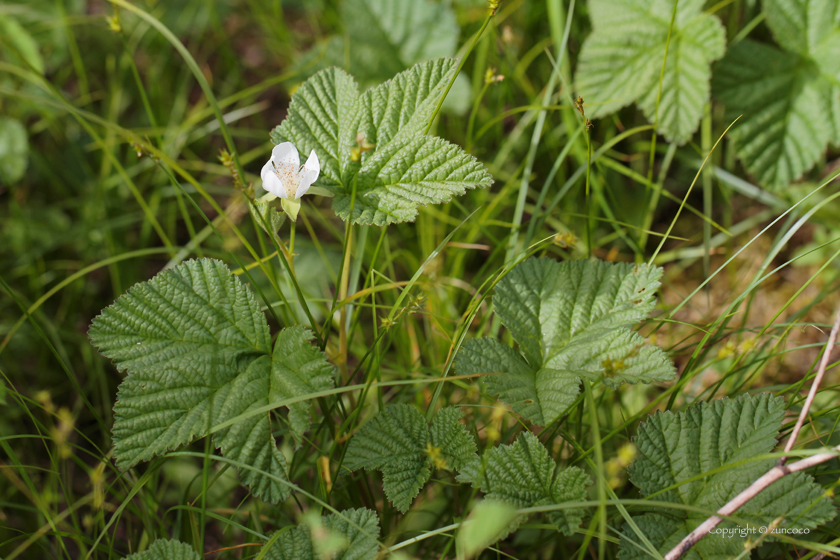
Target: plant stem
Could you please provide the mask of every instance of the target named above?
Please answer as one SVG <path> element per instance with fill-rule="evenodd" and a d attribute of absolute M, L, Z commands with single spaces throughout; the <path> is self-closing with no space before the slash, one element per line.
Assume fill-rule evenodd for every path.
<path fill-rule="evenodd" d="M 776 465 L 717 511 L 716 515 L 710 517 L 701 524 L 665 555 L 665 560 L 676 560 L 683 555 L 704 536 L 722 522 L 724 517 L 730 516 L 761 492 L 775 482 L 787 475 L 802 471 L 837 458 L 840 451 L 840 445 L 826 452 L 813 455 L 790 465 Z"/>
<path fill-rule="evenodd" d="M 653 123 L 654 129 L 652 133 L 647 181 L 647 190 L 651 188 L 652 182 L 655 152 L 656 150 L 658 121 L 662 92 L 662 87 L 673 29 L 677 13 L 678 0 L 674 0 L 671 18 L 670 20 L 663 58 L 658 85 Z"/>
<path fill-rule="evenodd" d="M 790 437 L 787 442 L 783 451 L 790 452 L 804 423 L 822 380 L 826 370 L 840 330 L 840 308 L 838 308 L 837 316 L 821 359 L 818 370 L 808 395 Z M 786 456 L 779 460 L 780 465 L 786 461 Z"/>
<path fill-rule="evenodd" d="M 782 457 L 775 466 L 745 489 L 717 511 L 716 515 L 711 516 L 698 526 L 665 556 L 665 560 L 676 560 L 683 555 L 704 536 L 723 521 L 724 517 L 730 516 L 762 491 L 778 480 L 787 475 L 807 469 L 837 457 L 840 445 L 828 452 L 817 454 L 799 461 L 789 466 L 785 464 L 786 457 Z M 810 406 L 825 372 L 840 329 L 840 308 L 838 314 L 827 343 L 816 375 L 807 399 L 792 433 L 784 449 L 785 453 L 790 451 L 807 416 Z"/>
<path fill-rule="evenodd" d="M 294 257 L 295 255 L 294 251 L 295 235 L 295 220 L 289 220 L 290 224 L 290 231 L 289 254 L 289 263 L 292 274 L 294 274 Z"/>
<path fill-rule="evenodd" d="M 348 356 L 347 349 L 347 305 L 342 305 L 339 312 L 339 366 L 343 383 L 349 383 L 347 377 L 348 373 L 347 360 Z M 350 256 L 352 248 L 353 228 L 352 222 L 348 222 L 346 236 L 345 251 L 341 273 L 341 281 L 339 289 L 339 298 L 341 302 L 347 298 L 350 273 Z"/>
<path fill-rule="evenodd" d="M 597 414 L 597 408 L 595 403 L 591 386 L 589 380 L 584 378 L 583 383 L 585 394 L 586 403 L 590 413 L 592 434 L 594 440 L 593 444 L 595 451 L 595 462 L 597 469 L 600 474 L 597 487 L 599 504 L 598 506 L 599 528 L 600 535 L 598 556 L 599 560 L 603 560 L 605 555 L 606 540 L 607 532 L 607 518 L 606 511 L 607 499 L 605 486 L 603 452 L 601 445 L 599 422 Z"/>
<path fill-rule="evenodd" d="M 466 60 L 479 41 L 494 15 L 497 10 L 491 9 L 488 14 L 479 30 L 475 36 L 469 48 L 460 61 L 455 72 L 449 82 L 434 111 L 423 134 L 428 134 L 451 88 L 464 65 Z"/>
<path fill-rule="evenodd" d="M 591 162 L 592 149 L 591 148 L 591 136 L 585 122 L 584 126 L 587 143 L 587 159 L 585 185 L 586 222 L 587 254 L 587 258 L 591 258 L 592 254 L 591 231 L 591 223 L 590 225 L 592 210 L 590 188 Z"/>

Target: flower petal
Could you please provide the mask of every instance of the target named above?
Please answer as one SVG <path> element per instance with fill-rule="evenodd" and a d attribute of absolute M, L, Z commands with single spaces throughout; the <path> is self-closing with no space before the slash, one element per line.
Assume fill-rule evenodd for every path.
<path fill-rule="evenodd" d="M 298 199 L 304 195 L 315 180 L 319 177 L 320 171 L 320 162 L 314 150 L 312 150 L 300 173 L 300 183 L 295 194 L 295 198 Z"/>
<path fill-rule="evenodd" d="M 280 198 L 287 198 L 286 190 L 282 182 L 272 169 L 268 174 L 262 174 L 262 181 L 264 189 Z"/>
<path fill-rule="evenodd" d="M 304 165 L 304 168 L 309 171 L 313 171 L 315 175 L 313 181 L 316 180 L 320 172 L 320 164 L 319 159 L 317 155 L 313 149 Z"/>
<path fill-rule="evenodd" d="M 271 158 L 275 165 L 278 166 L 283 163 L 292 165 L 296 169 L 300 166 L 300 162 L 298 152 L 294 145 L 289 142 L 284 142 L 275 146 L 272 151 L 272 156 Z"/>
<path fill-rule="evenodd" d="M 263 185 L 268 179 L 268 175 L 274 175 L 274 169 L 270 158 L 262 168 L 260 175 Z M 262 187 L 264 189 L 266 188 Z"/>

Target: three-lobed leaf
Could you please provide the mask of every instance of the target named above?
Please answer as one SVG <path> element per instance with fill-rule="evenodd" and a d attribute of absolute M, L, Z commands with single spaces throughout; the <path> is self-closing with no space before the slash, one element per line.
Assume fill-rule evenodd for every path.
<path fill-rule="evenodd" d="M 703 2 L 696 0 L 678 2 L 672 27 L 671 22 L 675 3 L 670 0 L 589 0 L 593 31 L 582 46 L 576 78 L 577 89 L 586 102 L 588 115 L 592 118 L 604 116 L 634 102 L 638 103 L 649 121 L 656 122 L 658 131 L 672 142 L 685 143 L 697 129 L 710 93 L 711 63 L 723 56 L 725 49 L 725 29 L 715 17 L 703 12 Z"/>
<path fill-rule="evenodd" d="M 469 189 L 492 185 L 492 179 L 485 167 L 459 147 L 440 138 L 426 135 L 425 130 L 446 87 L 455 71 L 456 61 L 452 59 L 435 59 L 414 66 L 382 84 L 360 94 L 355 80 L 339 68 L 330 68 L 317 73 L 303 84 L 292 98 L 287 118 L 270 133 L 273 143 L 292 142 L 302 154 L 314 149 L 321 162 L 321 176 L 317 183 L 334 193 L 333 208 L 342 219 L 361 224 L 383 225 L 415 220 L 419 206 L 446 202 Z"/>
<path fill-rule="evenodd" d="M 343 464 L 350 472 L 360 469 L 381 470 L 383 474 L 383 488 L 388 498 L 399 511 L 405 512 L 428 480 L 434 467 L 452 469 L 460 469 L 475 458 L 476 450 L 475 442 L 461 422 L 462 412 L 458 407 L 448 407 L 438 411 L 432 421 L 431 428 L 416 407 L 405 404 L 390 405 L 365 425 L 350 441 Z"/>
<path fill-rule="evenodd" d="M 840 144 L 840 3 L 823 0 L 767 0 L 762 4 L 768 25 L 782 49 L 750 40 L 744 40 L 732 46 L 723 60 L 716 65 L 713 86 L 714 96 L 725 104 L 728 119 L 741 118 L 732 130 L 732 138 L 747 169 L 763 185 L 780 188 L 799 178 L 815 164 L 829 143 Z"/>
<path fill-rule="evenodd" d="M 557 505 L 584 501 L 591 481 L 588 475 L 578 467 L 561 468 L 554 461 L 545 447 L 533 433 L 523 432 L 513 444 L 499 446 L 485 453 L 483 457 L 475 457 L 456 478 L 460 481 L 467 482 L 486 493 L 486 499 L 501 501 L 522 508 Z M 551 510 L 546 515 L 559 531 L 567 535 L 574 534 L 586 511 L 578 506 Z M 520 518 L 512 525 L 511 530 L 524 520 Z"/>
<path fill-rule="evenodd" d="M 147 550 L 127 556 L 124 560 L 200 560 L 201 556 L 195 551 L 193 547 L 187 544 L 176 540 L 166 539 L 158 539 L 153 542 Z"/>
<path fill-rule="evenodd" d="M 529 259 L 518 265 L 497 284 L 493 301 L 496 311 L 519 345 L 519 352 L 494 339 L 484 338 L 475 339 L 464 344 L 456 359 L 456 369 L 462 374 L 484 374 L 482 380 L 487 390 L 509 404 L 518 413 L 539 425 L 550 425 L 577 399 L 581 378 L 595 379 L 602 374 L 605 385 L 616 387 L 620 384 L 671 380 L 674 374 L 673 364 L 660 348 L 649 344 L 629 327 L 646 318 L 653 307 L 662 269 L 654 266 L 594 261 L 557 262 L 549 259 Z"/>
<path fill-rule="evenodd" d="M 261 552 L 267 560 L 320 560 L 325 557 L 334 560 L 377 560 L 379 549 L 378 536 L 380 531 L 378 518 L 375 512 L 363 508 L 347 510 L 325 516 L 312 526 L 302 523 L 290 529 L 282 530 Z"/>
<path fill-rule="evenodd" d="M 257 496 L 274 504 L 290 496 L 285 460 L 274 440 L 268 413 L 248 415 L 249 411 L 285 399 L 333 387 L 333 369 L 322 352 L 311 344 L 312 332 L 300 326 L 283 329 L 278 335 L 272 352 L 268 325 L 254 294 L 218 260 L 202 259 L 187 262 L 157 275 L 150 281 L 136 285 L 93 321 L 89 334 L 94 345 L 122 371 L 128 374 L 119 387 L 113 431 L 116 463 L 123 470 L 204 436 L 216 425 L 245 416 L 211 435 L 224 456 L 249 467 L 238 469 L 242 481 Z M 309 403 L 300 402 L 289 405 L 289 428 L 298 443 L 309 424 Z"/>
<path fill-rule="evenodd" d="M 658 502 L 684 504 L 700 511 L 663 508 L 633 517 L 634 521 L 660 553 L 667 552 L 700 523 L 746 488 L 775 464 L 775 459 L 753 459 L 773 450 L 784 415 L 784 400 L 769 394 L 759 394 L 695 404 L 680 413 L 658 412 L 642 423 L 634 440 L 638 451 L 638 458 L 630 469 L 630 480 L 644 496 L 650 496 L 652 506 Z M 789 475 L 772 484 L 739 510 L 735 516 L 755 526 L 769 526 L 774 519 L 783 518 L 780 527 L 812 528 L 833 518 L 835 514 L 834 506 L 810 476 L 800 472 Z M 747 534 L 708 534 L 693 547 L 693 554 L 702 559 L 736 556 L 743 551 Z M 632 530 L 625 525 L 619 556 L 621 560 L 648 558 L 647 553 Z M 724 522 L 720 528 L 733 527 L 732 522 Z"/>

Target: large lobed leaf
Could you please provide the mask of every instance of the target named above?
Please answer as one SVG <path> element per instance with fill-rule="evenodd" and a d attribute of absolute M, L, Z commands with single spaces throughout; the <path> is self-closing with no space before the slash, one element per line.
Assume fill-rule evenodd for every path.
<path fill-rule="evenodd" d="M 502 321 L 519 345 L 519 352 L 494 339 L 482 338 L 467 342 L 456 357 L 456 369 L 463 374 L 487 374 L 481 378 L 488 391 L 510 405 L 514 411 L 540 425 L 548 425 L 557 419 L 578 398 L 580 378 L 594 379 L 604 374 L 604 383 L 611 387 L 626 383 L 665 381 L 672 379 L 674 372 L 673 364 L 661 349 L 648 343 L 629 327 L 646 318 L 654 305 L 654 298 L 662 271 L 660 267 L 593 261 L 556 262 L 548 259 L 529 259 L 517 266 L 496 285 L 493 303 Z"/>
<path fill-rule="evenodd" d="M 782 49 L 749 40 L 741 41 L 729 49 L 726 56 L 715 68 L 713 87 L 715 97 L 726 105 L 727 116 L 730 120 L 743 115 L 731 132 L 741 159 L 761 184 L 779 188 L 799 178 L 817 162 L 829 143 L 840 144 L 840 4 L 832 0 L 766 0 L 763 5 L 768 25 Z"/>
<path fill-rule="evenodd" d="M 650 122 L 657 120 L 658 131 L 673 142 L 685 143 L 697 129 L 710 93 L 710 64 L 725 54 L 725 30 L 715 17 L 703 12 L 703 2 L 697 0 L 679 1 L 669 42 L 669 31 L 674 4 L 672 0 L 589 0 L 593 31 L 582 47 L 576 78 L 577 89 L 586 102 L 589 116 L 593 118 L 606 115 L 637 101 Z M 659 96 L 658 120 L 656 109 Z M 666 67 L 662 75 L 663 59 Z M 660 75 L 662 80 L 660 97 Z"/>
<path fill-rule="evenodd" d="M 273 143 L 292 142 L 302 154 L 314 149 L 321 161 L 322 171 L 318 183 L 335 194 L 333 208 L 342 219 L 361 224 L 383 225 L 414 220 L 418 206 L 445 202 L 469 189 L 492 185 L 492 179 L 484 166 L 459 147 L 440 138 L 425 135 L 424 131 L 456 67 L 455 59 L 435 59 L 412 67 L 388 81 L 361 94 L 354 79 L 339 68 L 329 68 L 316 74 L 302 85 L 293 97 L 287 117 L 271 134 Z M 351 152 L 359 147 L 358 138 L 376 146 L 354 158 Z"/>
<path fill-rule="evenodd" d="M 264 552 L 266 560 L 320 560 L 325 557 L 334 560 L 377 560 L 379 549 L 378 536 L 380 531 L 378 518 L 375 512 L 362 508 L 343 511 L 339 514 L 331 514 L 322 518 L 315 529 L 319 534 L 313 534 L 313 528 L 305 524 L 283 531 L 275 541 Z M 342 541 L 337 552 L 322 550 L 322 545 L 336 538 Z"/>
<path fill-rule="evenodd" d="M 201 556 L 188 544 L 176 540 L 166 539 L 158 539 L 151 544 L 147 550 L 127 556 L 124 560 L 200 560 Z"/>
<path fill-rule="evenodd" d="M 364 86 L 374 85 L 390 78 L 416 63 L 435 58 L 452 56 L 455 52 L 460 31 L 455 14 L 449 6 L 429 0 L 406 2 L 399 0 L 346 0 L 341 6 L 342 20 L 345 26 L 345 35 L 331 38 L 321 65 L 343 66 L 347 54 L 348 69 Z M 313 49 L 319 55 L 320 46 Z M 347 40 L 350 48 L 347 53 Z"/>
<path fill-rule="evenodd" d="M 448 407 L 438 411 L 432 421 L 431 428 L 415 407 L 405 404 L 390 405 L 364 426 L 351 440 L 344 458 L 344 466 L 351 471 L 360 469 L 381 470 L 383 474 L 383 488 L 388 498 L 399 511 L 406 512 L 431 475 L 433 467 L 460 469 L 475 458 L 476 447 L 473 439 L 461 422 L 462 412 L 458 407 Z"/>
<path fill-rule="evenodd" d="M 773 449 L 784 415 L 784 400 L 769 394 L 759 394 L 692 405 L 680 413 L 658 412 L 641 425 L 635 440 L 639 456 L 630 469 L 630 480 L 644 496 L 651 496 L 652 503 L 661 502 L 675 503 L 700 508 L 701 512 L 666 508 L 634 517 L 635 522 L 654 546 L 664 554 L 711 514 L 719 509 L 776 464 L 774 459 L 750 460 Z M 810 476 L 800 472 L 787 476 L 771 485 L 738 511 L 735 516 L 756 527 L 767 526 L 776 518 L 783 518 L 781 527 L 813 528 L 835 516 L 834 506 Z M 744 550 L 745 536 L 708 534 L 691 549 L 696 558 L 708 559 L 735 556 Z M 619 558 L 623 560 L 648 557 L 634 533 L 625 525 Z M 720 527 L 734 527 L 730 521 Z M 705 474 L 718 469 L 716 474 Z"/>
<path fill-rule="evenodd" d="M 580 502 L 586 500 L 587 488 L 591 481 L 588 475 L 577 467 L 561 468 L 556 464 L 545 447 L 534 434 L 525 431 L 513 444 L 496 447 L 486 453 L 483 458 L 474 458 L 457 477 L 459 481 L 468 482 L 485 492 L 487 500 L 497 500 L 523 508 L 564 504 L 570 502 Z M 548 512 L 548 516 L 558 531 L 571 536 L 580 524 L 585 512 L 584 508 L 571 507 Z M 520 518 L 511 529 L 524 520 Z"/>
<path fill-rule="evenodd" d="M 325 45 L 315 45 L 296 65 L 304 75 L 310 75 L 329 66 L 341 67 L 355 77 L 363 89 L 380 84 L 417 63 L 436 58 L 453 56 L 456 52 L 460 30 L 455 13 L 448 4 L 431 0 L 347 0 L 339 6 L 345 31 L 330 38 Z M 460 114 L 469 109 L 470 87 L 466 78 L 459 75 L 443 106 Z"/>
<path fill-rule="evenodd" d="M 112 359 L 119 370 L 128 374 L 119 388 L 113 430 L 116 464 L 125 469 L 206 435 L 210 428 L 273 402 L 333 387 L 333 369 L 322 353 L 310 343 L 312 332 L 300 326 L 280 331 L 272 354 L 268 325 L 253 293 L 219 261 L 203 259 L 187 262 L 157 275 L 150 281 L 136 285 L 94 320 L 88 335 L 103 355 Z M 285 461 L 273 438 L 268 412 L 244 418 L 212 435 L 224 456 L 253 468 L 239 470 L 240 478 L 254 494 L 273 504 L 286 499 L 290 493 Z M 301 402 L 289 406 L 290 432 L 298 442 L 309 425 L 309 403 Z"/>

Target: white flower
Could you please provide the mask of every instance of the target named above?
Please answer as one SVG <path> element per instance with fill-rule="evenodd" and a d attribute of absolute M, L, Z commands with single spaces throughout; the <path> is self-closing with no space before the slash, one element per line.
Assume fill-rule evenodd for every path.
<path fill-rule="evenodd" d="M 298 152 L 294 145 L 289 142 L 284 142 L 273 148 L 271 157 L 261 170 L 262 185 L 265 190 L 282 199 L 296 200 L 302 197 L 309 189 L 312 183 L 318 178 L 320 171 L 320 162 L 314 150 L 312 150 L 305 164 L 301 168 Z"/>

